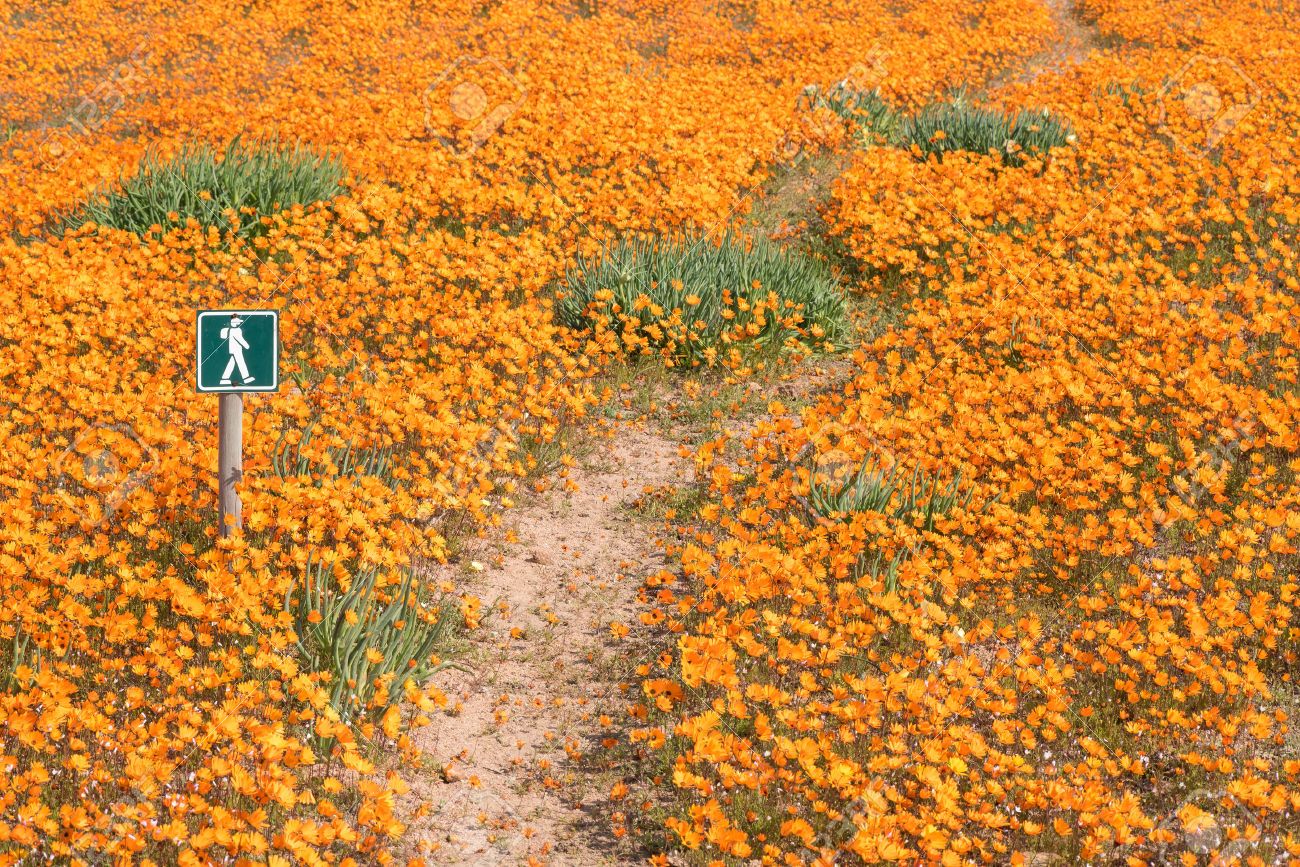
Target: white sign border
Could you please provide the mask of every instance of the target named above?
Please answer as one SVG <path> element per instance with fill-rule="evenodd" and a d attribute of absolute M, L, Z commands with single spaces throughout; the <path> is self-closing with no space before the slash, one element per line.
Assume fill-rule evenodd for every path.
<path fill-rule="evenodd" d="M 278 392 L 280 383 L 280 347 L 279 325 L 280 311 L 273 309 L 247 310 L 230 309 L 196 310 L 194 341 L 195 345 L 195 390 L 200 393 L 263 393 Z M 243 385 L 204 387 L 201 382 L 201 324 L 204 316 L 223 316 L 227 317 L 238 315 L 246 318 L 250 316 L 272 316 L 274 346 L 273 381 L 269 385 L 247 387 Z"/>

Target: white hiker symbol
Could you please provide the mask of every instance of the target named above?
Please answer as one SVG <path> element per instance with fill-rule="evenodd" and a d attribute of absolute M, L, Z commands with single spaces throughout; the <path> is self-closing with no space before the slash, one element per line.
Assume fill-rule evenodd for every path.
<path fill-rule="evenodd" d="M 220 336 L 225 340 L 231 357 L 222 374 L 221 385 L 231 385 L 231 373 L 238 367 L 239 373 L 243 384 L 251 383 L 254 379 L 250 376 L 244 356 L 244 350 L 250 347 L 242 332 L 243 319 L 236 315 L 232 315 L 229 326 L 221 329 Z"/>

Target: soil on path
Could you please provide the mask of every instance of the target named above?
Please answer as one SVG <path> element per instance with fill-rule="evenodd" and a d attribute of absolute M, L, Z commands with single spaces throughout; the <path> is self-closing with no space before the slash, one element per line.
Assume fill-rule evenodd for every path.
<path fill-rule="evenodd" d="M 483 599 L 485 616 L 465 673 L 452 672 L 438 680 L 453 710 L 416 734 L 417 745 L 438 765 L 412 782 L 411 799 L 428 803 L 429 814 L 412 824 L 410 838 L 417 852 L 431 864 L 521 864 L 533 859 L 551 865 L 592 865 L 640 862 L 611 833 L 608 820 L 601 812 L 609 796 L 575 775 L 575 756 L 592 748 L 599 722 L 637 661 L 619 657 L 625 651 L 609 627 L 634 621 L 637 590 L 646 574 L 663 566 L 662 554 L 654 544 L 651 522 L 631 509 L 648 487 L 689 483 L 691 466 L 678 456 L 678 445 L 643 428 L 621 430 L 614 441 L 602 444 L 571 477 L 577 491 L 554 490 L 515 510 L 507 519 L 517 540 L 496 554 L 486 549 L 465 554 L 471 576 L 465 589 Z"/>

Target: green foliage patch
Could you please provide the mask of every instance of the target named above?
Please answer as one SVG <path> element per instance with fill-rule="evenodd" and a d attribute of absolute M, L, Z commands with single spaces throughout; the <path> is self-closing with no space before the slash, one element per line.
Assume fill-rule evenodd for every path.
<path fill-rule="evenodd" d="M 791 339 L 812 347 L 840 346 L 850 330 L 845 301 L 837 280 L 826 263 L 760 238 L 746 239 L 728 232 L 717 240 L 691 233 L 657 238 L 631 237 L 609 244 L 594 259 L 579 258 L 564 277 L 558 293 L 557 316 L 563 325 L 583 330 L 603 324 L 626 333 L 629 328 L 647 336 L 650 345 L 669 348 L 674 356 L 695 359 L 725 343 L 780 349 Z M 679 324 L 673 326 L 674 310 Z"/>
<path fill-rule="evenodd" d="M 399 583 L 381 587 L 379 569 L 369 568 L 355 571 L 345 585 L 340 579 L 339 569 L 309 559 L 302 580 L 288 592 L 283 605 L 292 618 L 300 652 L 310 669 L 331 674 L 327 687 L 331 702 L 344 721 L 351 723 L 378 713 L 402 695 L 397 691 L 409 677 L 419 686 L 448 664 L 444 658 L 453 647 L 462 619 L 454 601 L 433 599 L 411 569 L 405 570 Z M 376 701 L 377 694 L 393 689 L 395 694 L 386 701 Z"/>
<path fill-rule="evenodd" d="M 205 227 L 213 227 L 247 239 L 266 233 L 267 228 L 262 219 L 293 207 L 330 199 L 345 191 L 346 170 L 339 158 L 329 154 L 319 155 L 297 143 L 288 148 L 273 142 L 245 144 L 236 136 L 223 151 L 205 144 L 185 146 L 176 156 L 165 158 L 152 151 L 143 157 L 135 174 L 100 190 L 59 220 L 56 230 L 58 234 L 90 224 L 121 229 L 143 235 L 156 226 L 164 231 L 192 220 Z"/>
<path fill-rule="evenodd" d="M 961 151 L 999 156 L 1007 165 L 1020 166 L 1030 159 L 1043 156 L 1050 150 L 1070 143 L 1074 137 L 1068 122 L 1043 110 L 1021 110 L 1012 114 L 974 105 L 960 96 L 948 102 L 931 104 L 903 120 L 899 129 L 899 142 L 902 146 L 916 149 L 923 157 L 934 156 L 941 160 L 945 154 Z"/>

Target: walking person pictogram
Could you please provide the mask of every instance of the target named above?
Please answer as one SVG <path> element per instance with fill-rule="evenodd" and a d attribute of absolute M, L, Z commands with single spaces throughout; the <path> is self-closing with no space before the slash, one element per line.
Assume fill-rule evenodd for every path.
<path fill-rule="evenodd" d="M 244 336 L 242 329 L 243 319 L 237 315 L 232 315 L 229 326 L 221 329 L 220 337 L 227 342 L 230 359 L 222 374 L 221 385 L 231 385 L 231 373 L 238 368 L 242 384 L 247 384 L 254 381 L 250 375 L 244 356 L 244 350 L 249 349 L 250 345 Z"/>

